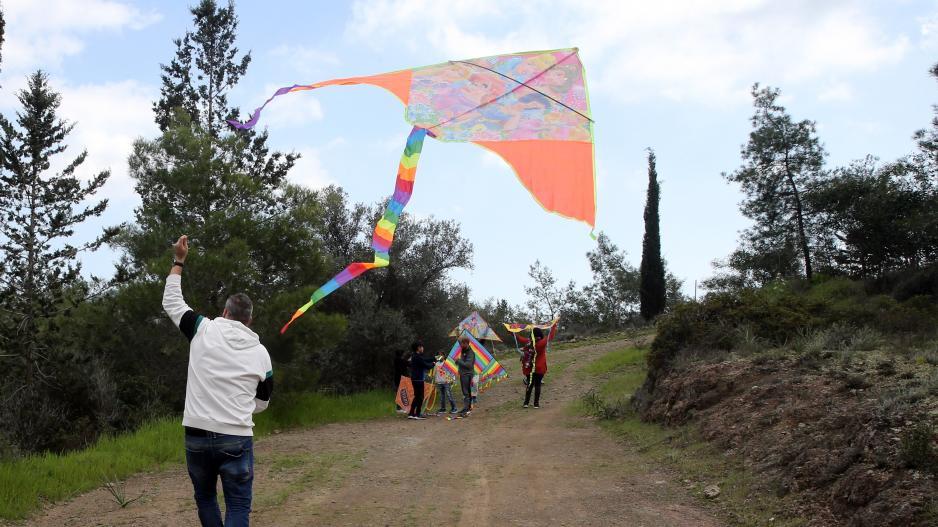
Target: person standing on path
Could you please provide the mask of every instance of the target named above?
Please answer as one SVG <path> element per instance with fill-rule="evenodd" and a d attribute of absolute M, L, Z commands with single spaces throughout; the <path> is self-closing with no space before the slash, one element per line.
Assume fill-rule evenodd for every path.
<path fill-rule="evenodd" d="M 446 406 L 448 401 L 451 408 L 450 413 L 453 414 L 457 413 L 456 404 L 452 392 L 452 384 L 456 381 L 451 373 L 444 368 L 445 356 L 439 356 L 434 371 L 434 380 L 440 399 L 440 407 L 437 414 L 444 414 L 446 410 Z"/>
<path fill-rule="evenodd" d="M 456 362 L 460 379 L 461 388 L 464 400 L 464 405 L 458 414 L 458 418 L 468 416 L 471 411 L 472 395 L 472 381 L 474 373 L 475 359 L 475 352 L 470 348 L 469 338 L 464 335 L 459 337 L 460 348 L 460 355 Z"/>
<path fill-rule="evenodd" d="M 426 418 L 421 415 L 424 404 L 424 384 L 426 372 L 434 367 L 435 363 L 432 357 L 426 357 L 424 354 L 424 347 L 422 341 L 418 340 L 411 345 L 413 353 L 410 364 L 410 372 L 411 380 L 414 392 L 414 396 L 411 402 L 408 418 L 422 420 Z"/>
<path fill-rule="evenodd" d="M 253 437 L 253 414 L 266 410 L 273 389 L 272 366 L 269 354 L 249 326 L 252 321 L 252 303 L 247 295 L 240 293 L 230 296 L 220 317 L 212 319 L 196 314 L 184 301 L 181 286 L 181 277 L 188 252 L 188 238 L 183 234 L 173 246 L 174 260 L 165 284 L 162 305 L 168 316 L 190 342 L 185 403 L 183 418 L 187 469 L 192 483 L 200 521 L 203 527 L 245 527 L 249 525 L 254 472 Z M 220 476 L 227 510 L 223 525 L 217 499 L 216 484 Z"/>
<path fill-rule="evenodd" d="M 549 335 L 545 337 L 542 329 L 537 327 L 533 329 L 534 344 L 534 365 L 530 380 L 527 384 L 523 408 L 528 408 L 530 401 L 532 390 L 534 391 L 534 399 L 533 408 L 539 408 L 539 403 L 541 391 L 541 386 L 544 376 L 547 372 L 547 346 L 550 340 L 552 340 L 556 334 L 557 324 L 553 324 Z M 522 336 L 518 336 L 517 339 L 523 345 L 530 343 L 530 340 Z"/>

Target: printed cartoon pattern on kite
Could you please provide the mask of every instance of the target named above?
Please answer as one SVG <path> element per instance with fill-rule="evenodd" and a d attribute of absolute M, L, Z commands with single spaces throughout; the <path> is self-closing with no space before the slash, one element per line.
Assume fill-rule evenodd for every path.
<path fill-rule="evenodd" d="M 575 51 L 563 50 L 546 53 L 527 53 L 453 62 L 414 70 L 409 100 L 405 116 L 412 125 L 430 128 L 438 139 L 445 141 L 496 141 L 548 139 L 557 140 L 591 141 L 592 137 L 582 67 Z"/>
<path fill-rule="evenodd" d="M 513 168 L 519 180 L 545 210 L 595 226 L 595 185 L 593 151 L 593 123 L 590 115 L 584 71 L 577 50 L 573 49 L 517 53 L 450 62 L 370 76 L 335 79 L 307 85 L 295 85 L 279 89 L 243 123 L 234 120 L 228 121 L 234 128 L 247 129 L 256 124 L 264 107 L 275 98 L 284 94 L 335 85 L 369 84 L 386 89 L 405 105 L 405 119 L 413 125 L 400 166 L 394 193 L 384 214 L 375 229 L 372 245 L 375 250 L 374 262 L 354 262 L 314 293 L 307 304 L 299 308 L 281 332 L 313 305 L 343 284 L 370 269 L 387 266 L 394 230 L 413 189 L 417 161 L 426 135 L 444 141 L 472 142 L 497 154 Z"/>

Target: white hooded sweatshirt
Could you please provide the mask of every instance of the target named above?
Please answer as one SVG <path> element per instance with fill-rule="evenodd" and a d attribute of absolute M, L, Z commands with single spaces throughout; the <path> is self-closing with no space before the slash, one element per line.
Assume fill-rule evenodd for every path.
<path fill-rule="evenodd" d="M 272 389 L 272 367 L 269 355 L 256 333 L 240 322 L 222 318 L 211 319 L 195 314 L 183 299 L 180 275 L 172 274 L 166 279 L 162 306 L 171 319 L 190 340 L 190 349 L 183 425 L 217 433 L 242 436 L 252 436 L 254 423 L 251 414 L 266 410 Z"/>

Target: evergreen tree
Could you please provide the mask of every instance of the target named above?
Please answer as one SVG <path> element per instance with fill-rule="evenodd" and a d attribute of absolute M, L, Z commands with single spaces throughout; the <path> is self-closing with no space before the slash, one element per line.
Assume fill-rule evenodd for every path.
<path fill-rule="evenodd" d="M 227 91 L 236 85 L 246 71 L 251 59 L 250 52 L 238 58 L 238 49 L 235 44 L 238 20 L 235 14 L 233 2 L 229 1 L 227 7 L 219 8 L 214 0 L 201 0 L 198 6 L 190 10 L 194 18 L 195 30 L 186 32 L 182 38 L 174 40 L 176 47 L 175 56 L 169 65 L 161 65 L 162 73 L 161 99 L 154 103 L 156 121 L 163 132 L 171 126 L 174 113 L 178 107 L 184 109 L 193 121 L 212 136 L 217 137 L 225 125 L 224 120 L 236 117 L 236 112 L 227 105 Z"/>
<path fill-rule="evenodd" d="M 778 102 L 779 89 L 760 88 L 757 82 L 752 89 L 755 111 L 751 119 L 753 129 L 748 142 L 741 150 L 743 165 L 731 174 L 723 174 L 728 181 L 739 183 L 746 197 L 741 205 L 742 213 L 756 224 L 744 234 L 742 251 L 753 256 L 772 254 L 770 261 L 776 261 L 776 257 L 792 253 L 789 248 L 795 248 L 803 263 L 804 276 L 810 279 L 813 274 L 811 245 L 813 230 L 810 214 L 805 205 L 804 192 L 819 177 L 825 153 L 817 137 L 814 122 L 806 120 L 795 123 Z M 782 261 L 771 273 L 784 273 L 789 265 Z"/>
<path fill-rule="evenodd" d="M 934 176 L 935 172 L 938 172 L 938 105 L 933 105 L 932 129 L 918 130 L 914 135 L 919 151 L 915 158 L 915 160 Z M 928 71 L 932 76 L 938 79 L 938 63 Z"/>
<path fill-rule="evenodd" d="M 169 241 L 185 231 L 200 249 L 197 255 L 209 253 L 232 263 L 216 262 L 212 274 L 219 277 L 227 268 L 243 278 L 241 283 L 205 278 L 203 297 L 215 308 L 233 288 L 250 288 L 261 283 L 268 287 L 295 281 L 309 265 L 320 266 L 314 256 L 305 265 L 296 263 L 302 252 L 316 251 L 309 223 L 319 213 L 307 204 L 316 200 L 312 193 L 287 187 L 284 178 L 298 156 L 268 151 L 266 134 L 228 132 L 225 120 L 238 114 L 227 102 L 227 91 L 238 82 L 250 62 L 250 54 L 239 57 L 235 41 L 238 22 L 232 2 L 221 8 L 212 0 L 203 0 L 192 11 L 194 28 L 176 41 L 176 53 L 169 66 L 163 65 L 161 97 L 154 105 L 155 119 L 163 133 L 158 139 L 137 141 L 128 164 L 142 202 L 135 212 L 135 223 L 121 242 L 126 254 L 122 269 L 128 275 L 160 276 L 166 271 L 159 266 L 150 269 L 149 262 L 162 261 Z"/>
<path fill-rule="evenodd" d="M 640 314 L 647 322 L 665 310 L 667 285 L 665 275 L 664 263 L 661 255 L 659 210 L 660 194 L 660 188 L 657 178 L 655 153 L 649 148 L 648 159 L 648 176 L 649 180 L 644 215 L 645 232 L 643 239 L 642 258 L 640 266 Z"/>
<path fill-rule="evenodd" d="M 636 305 L 639 301 L 639 272 L 628 261 L 626 252 L 618 248 L 605 233 L 600 233 L 594 250 L 586 252 L 593 277 L 592 283 L 585 288 L 585 292 L 590 301 L 602 327 L 606 329 L 613 329 L 623 326 L 634 316 Z"/>
<path fill-rule="evenodd" d="M 108 179 L 109 171 L 98 173 L 85 182 L 77 174 L 88 153 L 83 151 L 67 163 L 60 164 L 57 157 L 66 151 L 65 141 L 75 125 L 61 120 L 57 115 L 61 97 L 49 87 L 47 75 L 37 72 L 29 77 L 27 87 L 17 94 L 22 109 L 13 123 L 0 116 L 0 258 L 0 266 L 5 270 L 0 276 L 0 360 L 4 373 L 0 383 L 0 420 L 5 424 L 0 433 L 11 444 L 24 451 L 37 451 L 83 445 L 89 437 L 88 430 L 95 428 L 93 405 L 98 393 L 89 381 L 88 355 L 74 353 L 74 349 L 63 345 L 62 324 L 68 313 L 96 293 L 102 283 L 93 277 L 89 284 L 80 275 L 79 253 L 94 250 L 116 234 L 113 228 L 85 243 L 75 243 L 75 230 L 87 220 L 101 215 L 107 205 L 107 200 L 95 201 L 94 195 Z"/>
<path fill-rule="evenodd" d="M 57 173 L 49 174 L 53 159 L 66 150 L 65 141 L 75 125 L 57 118 L 61 97 L 49 87 L 47 75 L 38 71 L 29 77 L 28 86 L 17 95 L 22 108 L 14 124 L 0 117 L 0 208 L 4 220 L 0 225 L 0 255 L 5 272 L 0 289 L 0 298 L 8 325 L 2 333 L 12 341 L 9 350 L 17 354 L 27 384 L 34 382 L 41 373 L 40 363 L 46 352 L 42 337 L 43 323 L 69 305 L 71 291 L 80 281 L 80 265 L 75 258 L 80 252 L 96 249 L 116 233 L 111 229 L 92 241 L 79 245 L 73 245 L 74 229 L 90 218 L 100 216 L 107 206 L 107 200 L 85 205 L 109 178 L 109 171 L 100 172 L 84 184 L 75 173 L 87 158 L 84 150 Z"/>
<path fill-rule="evenodd" d="M 5 29 L 5 21 L 3 15 L 2 6 L 0 6 L 0 49 L 4 41 Z M 0 55 L 0 61 L 2 61 L 2 55 Z"/>

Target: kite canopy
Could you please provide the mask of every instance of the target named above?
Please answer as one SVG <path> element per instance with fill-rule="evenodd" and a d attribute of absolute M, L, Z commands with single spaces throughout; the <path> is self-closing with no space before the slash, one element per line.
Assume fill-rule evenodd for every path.
<path fill-rule="evenodd" d="M 595 187 L 593 149 L 593 124 L 590 114 L 584 71 L 575 48 L 567 49 L 518 53 L 455 61 L 376 75 L 329 80 L 307 85 L 295 85 L 279 89 L 243 123 L 233 120 L 227 121 L 235 128 L 248 129 L 256 124 L 264 107 L 279 95 L 334 85 L 370 84 L 388 90 L 405 105 L 405 119 L 413 126 L 400 162 L 395 188 L 384 214 L 375 229 L 372 242 L 375 253 L 374 262 L 354 262 L 312 294 L 309 302 L 297 310 L 282 331 L 318 301 L 367 270 L 387 266 L 390 260 L 389 252 L 397 224 L 413 190 L 417 164 L 426 135 L 442 141 L 472 142 L 497 154 L 513 168 L 520 181 L 545 210 L 595 226 Z"/>
<path fill-rule="evenodd" d="M 345 78 L 281 88 L 243 124 L 230 120 L 236 128 L 250 128 L 257 122 L 261 111 L 273 98 L 283 94 L 334 85 L 368 84 L 380 87 L 390 92 L 405 105 L 405 119 L 415 127 L 424 128 L 433 136 L 442 141 L 472 142 L 497 154 L 512 166 L 520 181 L 546 210 L 595 226 L 595 191 L 593 149 L 593 123 L 591 119 L 584 70 L 576 48 L 526 52 L 455 61 L 370 76 Z"/>
<path fill-rule="evenodd" d="M 559 316 L 548 323 L 537 324 L 535 323 L 504 323 L 505 329 L 512 333 L 527 332 L 531 331 L 535 328 L 539 328 L 543 330 L 549 330 L 555 326 L 559 321 Z"/>
<path fill-rule="evenodd" d="M 503 342 L 476 310 L 457 325 L 448 336 L 458 336 L 465 332 L 467 332 L 480 341 L 485 340 Z"/>

